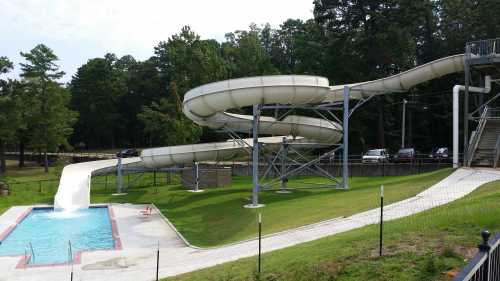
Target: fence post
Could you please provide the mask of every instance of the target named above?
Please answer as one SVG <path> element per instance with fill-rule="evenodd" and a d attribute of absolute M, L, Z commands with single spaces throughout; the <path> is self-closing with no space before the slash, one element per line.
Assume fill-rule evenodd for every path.
<path fill-rule="evenodd" d="M 39 193 L 42 193 L 42 183 L 41 185 L 42 181 L 38 181 Z"/>
<path fill-rule="evenodd" d="M 262 220 L 261 213 L 259 213 L 258 220 L 258 237 L 259 235 L 258 242 L 258 272 L 259 278 L 260 280 L 261 270 L 261 254 L 262 246 L 261 248 L 262 232 Z"/>
<path fill-rule="evenodd" d="M 156 266 L 156 281 L 160 280 L 159 279 L 159 259 L 160 251 L 159 242 L 158 240 L 157 249 Z"/>
<path fill-rule="evenodd" d="M 484 229 L 481 233 L 481 235 L 483 240 L 482 244 L 478 245 L 479 250 L 486 253 L 486 261 L 485 259 L 482 275 L 486 277 L 484 280 L 490 280 L 490 254 L 489 254 L 491 247 L 489 244 L 489 239 L 491 235 L 489 231 Z"/>
<path fill-rule="evenodd" d="M 384 185 L 381 185 L 380 190 L 380 228 L 379 247 L 379 256 L 382 256 L 383 238 L 383 216 L 384 198 Z"/>

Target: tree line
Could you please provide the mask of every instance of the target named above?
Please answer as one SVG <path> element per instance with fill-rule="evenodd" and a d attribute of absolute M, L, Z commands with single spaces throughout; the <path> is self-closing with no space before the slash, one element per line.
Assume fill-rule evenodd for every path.
<path fill-rule="evenodd" d="M 21 53 L 27 62 L 20 65 L 22 73 L 19 80 L 0 79 L 0 156 L 7 145 L 21 151 L 27 148 L 41 152 L 76 149 L 94 149 L 172 145 L 221 140 L 225 137 L 208 128 L 201 128 L 182 115 L 182 99 L 188 90 L 205 83 L 248 76 L 282 74 L 306 74 L 326 76 L 332 85 L 370 80 L 391 75 L 444 56 L 463 53 L 466 41 L 498 37 L 500 30 L 500 2 L 493 0 L 472 1 L 466 0 L 314 0 L 313 19 L 306 20 L 288 19 L 275 29 L 268 25 L 251 25 L 248 29 L 227 33 L 224 42 L 201 38 L 188 26 L 153 48 L 153 56 L 141 62 L 129 55 L 118 57 L 112 54 L 90 59 L 79 68 L 66 86 L 56 82 L 63 75 L 57 64 L 57 56 L 42 43 L 27 53 Z M 360 152 L 373 147 L 386 147 L 395 149 L 399 146 L 401 131 L 402 98 L 407 99 L 407 145 L 425 150 L 437 146 L 449 146 L 451 141 L 451 86 L 463 82 L 463 75 L 457 73 L 415 87 L 409 93 L 376 97 L 359 109 L 350 123 L 351 151 Z M 3 56 L 0 60 L 0 75 L 12 70 L 13 64 Z M 471 104 L 480 102 L 477 97 Z M 236 109 L 242 113 L 247 109 Z"/>

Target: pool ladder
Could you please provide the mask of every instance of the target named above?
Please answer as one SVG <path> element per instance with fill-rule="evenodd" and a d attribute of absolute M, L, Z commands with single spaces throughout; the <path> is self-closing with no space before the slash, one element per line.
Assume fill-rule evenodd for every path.
<path fill-rule="evenodd" d="M 68 240 L 68 264 L 73 264 L 73 258 L 72 245 L 70 240 Z"/>
<path fill-rule="evenodd" d="M 33 247 L 31 242 L 30 242 L 26 245 L 25 250 L 25 259 L 26 265 L 27 265 L 35 261 L 35 255 Z M 28 250 L 30 254 L 28 256 Z"/>

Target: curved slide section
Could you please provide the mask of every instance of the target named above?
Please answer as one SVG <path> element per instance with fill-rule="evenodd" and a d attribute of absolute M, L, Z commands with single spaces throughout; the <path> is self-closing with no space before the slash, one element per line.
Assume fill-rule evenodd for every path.
<path fill-rule="evenodd" d="M 464 55 L 455 55 L 433 61 L 393 76 L 376 80 L 345 85 L 330 86 L 327 78 L 314 76 L 292 75 L 263 76 L 228 80 L 204 85 L 191 90 L 186 93 L 183 103 L 183 113 L 197 124 L 217 129 L 224 128 L 241 132 L 249 132 L 252 127 L 253 116 L 242 115 L 226 112 L 227 110 L 260 104 L 279 104 L 302 105 L 336 102 L 343 101 L 343 86 L 351 87 L 351 99 L 359 99 L 394 92 L 403 92 L 418 84 L 449 74 L 464 71 Z M 224 142 L 186 145 L 147 149 L 142 152 L 141 157 L 130 160 L 130 165 L 143 165 L 149 167 L 160 167 L 196 161 L 217 160 L 229 159 L 250 147 L 251 141 L 239 142 L 233 140 Z M 342 128 L 338 123 L 321 119 L 290 115 L 280 121 L 267 116 L 259 118 L 259 133 L 287 136 L 298 142 L 331 145 L 337 143 L 342 137 Z M 105 169 L 112 169 L 116 164 L 116 160 L 107 160 L 68 165 L 63 171 L 58 191 L 55 200 L 55 208 L 75 208 L 89 206 L 90 183 L 91 175 Z M 259 142 L 272 144 L 282 142 L 282 137 L 259 138 Z"/>
<path fill-rule="evenodd" d="M 439 59 L 416 67 L 398 74 L 384 78 L 371 81 L 357 83 L 345 85 L 332 86 L 327 99 L 328 102 L 341 101 L 343 100 L 343 90 L 344 86 L 349 86 L 351 90 L 351 99 L 359 99 L 374 95 L 378 95 L 397 92 L 407 92 L 411 87 L 449 74 L 460 72 L 464 71 L 464 66 L 465 54 L 460 54 Z"/>
<path fill-rule="evenodd" d="M 225 128 L 240 132 L 250 132 L 252 128 L 253 116 L 224 112 L 229 109 L 250 106 L 257 104 L 285 104 L 302 105 L 322 103 L 327 96 L 330 90 L 327 78 L 311 76 L 287 75 L 285 76 L 268 76 L 245 78 L 229 80 L 207 84 L 193 89 L 186 93 L 183 104 L 183 111 L 185 115 L 199 125 L 216 129 Z M 294 141 L 309 143 L 331 145 L 336 143 L 342 138 L 342 128 L 338 123 L 322 119 L 294 115 L 290 115 L 281 120 L 270 117 L 259 117 L 259 134 L 267 134 L 280 135 L 280 137 L 259 138 L 259 142 L 268 144 L 281 143 L 283 136 L 288 136 Z M 251 146 L 252 141 L 248 139 L 243 142 L 230 141 L 224 142 L 188 145 L 149 149 L 144 150 L 141 155 L 144 165 L 148 167 L 160 167 L 183 163 L 190 163 L 194 161 L 223 160 L 232 158 Z"/>
<path fill-rule="evenodd" d="M 102 160 L 78 163 L 65 166 L 62 172 L 57 193 L 56 193 L 54 201 L 54 208 L 59 209 L 70 210 L 82 208 L 88 208 L 90 203 L 90 192 L 91 176 L 106 171 L 113 170 L 117 164 L 117 159 L 110 160 Z M 135 165 L 140 165 L 141 160 L 138 156 L 134 158 L 126 158 L 122 159 L 122 165 L 128 167 Z"/>

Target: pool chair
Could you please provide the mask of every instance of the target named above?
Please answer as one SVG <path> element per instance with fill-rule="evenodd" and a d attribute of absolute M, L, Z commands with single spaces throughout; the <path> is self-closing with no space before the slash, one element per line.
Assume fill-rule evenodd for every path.
<path fill-rule="evenodd" d="M 140 210 L 139 213 L 140 216 L 143 217 L 147 217 L 151 216 L 152 212 L 152 208 L 149 204 L 144 210 Z"/>

